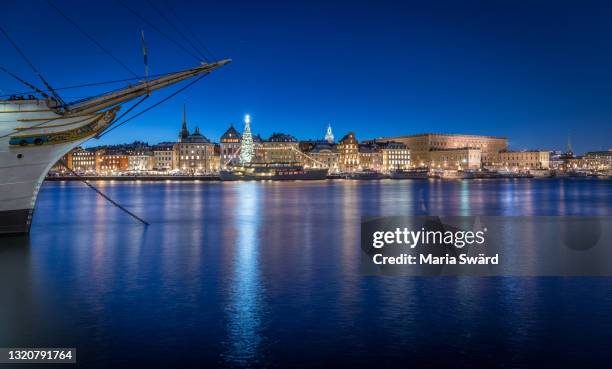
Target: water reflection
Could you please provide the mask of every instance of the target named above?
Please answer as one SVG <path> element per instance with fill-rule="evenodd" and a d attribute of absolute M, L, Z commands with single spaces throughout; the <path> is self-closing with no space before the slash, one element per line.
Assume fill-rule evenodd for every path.
<path fill-rule="evenodd" d="M 450 359 L 466 367 L 478 365 L 524 367 L 517 352 L 546 349 L 533 344 L 548 341 L 552 351 L 570 341 L 576 352 L 589 353 L 588 337 L 600 342 L 612 341 L 610 279 L 596 279 L 512 278 L 429 278 L 363 277 L 360 273 L 360 220 L 364 216 L 427 214 L 432 215 L 560 215 L 612 215 L 612 187 L 608 181 L 561 180 L 443 181 L 318 181 L 311 183 L 103 183 L 104 191 L 152 224 L 146 229 L 78 183 L 46 183 L 41 190 L 30 239 L 14 243 L 0 239 L 0 296 L 6 296 L 0 303 L 0 346 L 20 345 L 27 346 L 77 345 L 86 367 L 113 367 L 112 353 L 126 359 L 117 366 L 145 367 L 279 366 L 314 367 L 329 366 L 329 357 L 344 359 L 338 366 L 373 367 L 377 358 L 398 358 L 397 363 L 423 363 L 430 367 Z M 507 228 L 507 237 L 517 237 L 515 228 Z M 482 351 L 501 353 L 483 358 Z M 533 234 L 541 231 L 535 226 L 527 230 Z M 294 361 L 307 354 L 309 361 Z M 567 319 L 581 315 L 590 319 Z"/>
<path fill-rule="evenodd" d="M 260 185 L 253 183 L 241 183 L 237 185 L 235 194 L 238 200 L 234 209 L 234 224 L 237 234 L 237 241 L 235 247 L 231 280 L 229 287 L 229 302 L 225 310 L 227 315 L 227 338 L 225 358 L 228 362 L 242 366 L 253 366 L 263 358 L 260 351 L 262 340 L 261 328 L 264 317 L 263 301 L 265 290 L 262 284 L 259 260 L 260 238 L 260 193 L 261 189 Z"/>

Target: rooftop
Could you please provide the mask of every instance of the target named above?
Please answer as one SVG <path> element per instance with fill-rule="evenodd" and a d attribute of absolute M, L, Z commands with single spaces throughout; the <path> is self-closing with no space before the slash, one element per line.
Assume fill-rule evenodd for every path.
<path fill-rule="evenodd" d="M 405 138 L 415 137 L 434 136 L 459 137 L 481 138 L 498 139 L 507 139 L 507 137 L 501 136 L 474 135 L 472 134 L 457 134 L 435 133 L 422 133 L 420 134 L 406 135 L 387 137 L 381 137 L 376 140 L 391 140 Z"/>

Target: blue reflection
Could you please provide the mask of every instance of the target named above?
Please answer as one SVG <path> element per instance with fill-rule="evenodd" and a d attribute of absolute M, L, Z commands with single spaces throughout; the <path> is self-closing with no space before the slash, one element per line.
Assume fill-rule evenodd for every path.
<path fill-rule="evenodd" d="M 262 300 L 264 291 L 261 281 L 261 275 L 259 261 L 259 238 L 260 216 L 259 211 L 261 185 L 254 183 L 242 183 L 237 186 L 236 195 L 237 199 L 234 217 L 236 230 L 238 236 L 233 263 L 233 274 L 229 289 L 230 301 L 226 308 L 228 340 L 225 357 L 227 361 L 242 366 L 249 366 L 262 358 L 259 352 L 262 340 L 262 336 L 260 332 L 263 316 Z"/>

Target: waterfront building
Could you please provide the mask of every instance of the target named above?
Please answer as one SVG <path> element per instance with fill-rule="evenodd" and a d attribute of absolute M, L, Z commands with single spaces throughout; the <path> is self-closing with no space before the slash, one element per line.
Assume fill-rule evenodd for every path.
<path fill-rule="evenodd" d="M 153 169 L 159 171 L 170 171 L 176 167 L 175 160 L 174 150 L 173 149 L 174 143 L 170 142 L 161 142 L 160 144 L 154 145 L 152 149 L 153 157 Z"/>
<path fill-rule="evenodd" d="M 270 163 L 291 163 L 302 162 L 302 158 L 300 154 L 298 140 L 291 135 L 282 133 L 273 133 L 268 139 L 262 142 L 261 147 L 263 154 L 263 162 Z"/>
<path fill-rule="evenodd" d="M 550 165 L 549 166 L 550 151 L 530 150 L 524 151 L 503 151 L 498 153 L 498 165 L 502 168 L 509 170 L 518 171 L 534 169 L 549 169 Z"/>
<path fill-rule="evenodd" d="M 360 165 L 359 144 L 353 132 L 348 132 L 339 142 L 336 147 L 339 154 L 339 170 L 342 172 L 352 172 L 360 170 Z"/>
<path fill-rule="evenodd" d="M 451 134 L 435 134 L 427 133 L 422 134 L 384 138 L 378 139 L 378 141 L 394 141 L 404 143 L 410 151 L 412 165 L 418 167 L 431 166 L 431 152 L 434 150 L 457 149 L 463 148 L 480 149 L 482 165 L 494 165 L 500 151 L 508 150 L 508 138 L 502 137 L 475 135 Z"/>
<path fill-rule="evenodd" d="M 385 143 L 379 143 L 379 147 L 382 155 L 382 172 L 387 173 L 396 170 L 402 170 L 410 168 L 411 163 L 410 156 L 410 151 L 404 143 L 390 141 Z"/>
<path fill-rule="evenodd" d="M 378 145 L 374 144 L 358 144 L 359 163 L 360 169 L 366 170 L 370 170 L 379 172 L 382 171 L 383 161 L 382 157 L 382 153 Z"/>
<path fill-rule="evenodd" d="M 220 141 L 219 147 L 220 153 L 220 158 L 221 168 L 224 169 L 230 161 L 237 160 L 237 156 L 240 150 L 242 139 L 242 135 L 231 125 L 225 133 L 221 136 Z"/>
<path fill-rule="evenodd" d="M 209 141 L 205 136 L 201 134 L 197 126 L 192 134 L 188 132 L 186 112 L 184 109 L 182 127 L 179 133 L 179 139 L 173 148 L 174 154 L 177 158 L 177 169 L 185 173 L 193 174 L 200 173 L 212 173 L 218 171 L 218 159 L 215 159 L 215 153 L 214 144 Z"/>
<path fill-rule="evenodd" d="M 437 169 L 461 170 L 470 169 L 479 169 L 481 166 L 481 160 L 482 160 L 480 148 L 457 148 L 455 149 L 437 149 L 430 151 L 430 162 L 429 167 Z"/>
<path fill-rule="evenodd" d="M 309 166 L 315 168 L 328 168 L 330 173 L 337 173 L 339 170 L 339 154 L 337 150 L 335 145 L 331 144 L 326 141 L 324 141 L 314 145 L 307 153 L 307 157 L 304 165 Z"/>
<path fill-rule="evenodd" d="M 96 173 L 103 175 L 112 175 L 121 172 L 127 171 L 129 167 L 129 158 L 127 152 L 122 148 L 103 148 L 95 151 L 96 161 Z"/>
<path fill-rule="evenodd" d="M 140 172 L 145 171 L 149 171 L 153 169 L 154 161 L 153 152 L 150 150 L 144 150 L 140 151 L 128 152 L 128 171 L 136 171 Z"/>
<path fill-rule="evenodd" d="M 97 171 L 96 151 L 93 149 L 85 149 L 78 147 L 66 155 L 72 159 L 68 159 L 69 167 L 77 173 L 93 173 Z"/>
<path fill-rule="evenodd" d="M 584 155 L 583 160 L 586 167 L 591 170 L 596 170 L 607 171 L 612 170 L 612 149 L 605 151 L 596 151 L 588 152 Z"/>
<path fill-rule="evenodd" d="M 612 170 L 612 149 L 607 151 L 596 151 L 588 152 L 582 156 L 565 157 L 564 164 L 565 165 L 559 169 L 572 170 L 579 169 L 597 171 L 608 171 Z"/>
<path fill-rule="evenodd" d="M 328 125 L 325 137 L 325 141 L 330 144 L 333 144 L 334 142 L 334 136 L 332 130 L 331 124 L 328 124 Z"/>

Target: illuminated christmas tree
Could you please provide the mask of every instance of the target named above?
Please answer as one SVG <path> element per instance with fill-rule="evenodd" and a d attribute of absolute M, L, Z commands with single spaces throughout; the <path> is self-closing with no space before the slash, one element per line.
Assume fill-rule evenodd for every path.
<path fill-rule="evenodd" d="M 254 151 L 254 145 L 252 136 L 250 128 L 250 116 L 247 114 L 244 119 L 245 125 L 244 131 L 242 137 L 242 141 L 240 149 L 240 161 L 244 164 L 250 163 L 253 157 Z"/>

